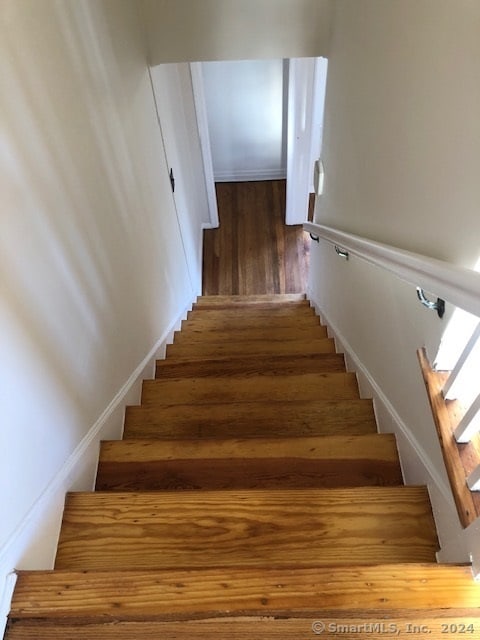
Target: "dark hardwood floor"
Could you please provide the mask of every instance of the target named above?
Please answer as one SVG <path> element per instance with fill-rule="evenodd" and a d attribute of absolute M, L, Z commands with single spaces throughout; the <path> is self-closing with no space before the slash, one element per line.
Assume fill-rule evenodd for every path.
<path fill-rule="evenodd" d="M 219 229 L 205 230 L 203 265 L 203 295 L 247 295 L 281 293 L 301 293 L 306 291 L 309 257 L 310 239 L 300 225 L 292 226 L 285 225 L 285 204 L 286 180 L 251 182 L 217 183 L 216 187 L 220 224 Z"/>

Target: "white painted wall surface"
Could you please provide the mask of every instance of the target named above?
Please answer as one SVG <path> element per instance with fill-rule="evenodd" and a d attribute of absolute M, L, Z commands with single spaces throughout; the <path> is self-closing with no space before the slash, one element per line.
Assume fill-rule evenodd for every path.
<path fill-rule="evenodd" d="M 217 60 L 269 59 L 308 56 L 327 56 L 329 43 L 331 0 L 141 0 L 150 53 L 150 61 L 152 65 L 169 62 Z"/>
<path fill-rule="evenodd" d="M 428 484 L 434 499 L 434 511 L 443 544 L 461 531 L 451 493 L 416 354 L 418 346 L 438 343 L 444 323 L 417 302 L 415 288 L 376 267 L 350 255 L 348 262 L 338 256 L 331 244 L 321 240 L 320 244 L 312 243 L 310 260 L 311 278 L 308 295 L 336 338 L 337 350 L 346 353 L 350 370 L 357 371 L 362 397 L 374 398 L 379 431 L 396 433 L 404 477 L 408 484 Z M 450 560 L 466 561 L 457 548 L 458 556 Z"/>
<path fill-rule="evenodd" d="M 479 255 L 480 155 L 480 77 L 477 70 L 480 57 L 480 3 L 467 1 L 432 0 L 340 0 L 336 1 L 327 82 L 323 152 L 325 175 L 324 195 L 317 202 L 316 221 L 374 239 L 472 268 Z M 429 480 L 443 546 L 465 554 L 458 540 L 459 524 L 454 510 L 442 492 L 446 479 L 415 351 L 425 344 L 433 358 L 448 317 L 441 321 L 417 302 L 414 288 L 353 259 L 346 263 L 336 256 L 331 245 L 313 245 L 311 259 L 311 289 L 314 300 L 358 361 L 363 362 L 364 372 L 391 409 L 382 413 L 405 444 L 403 460 L 408 482 Z M 433 480 L 428 469 L 435 468 L 438 477 Z"/>
<path fill-rule="evenodd" d="M 274 60 L 211 62 L 202 63 L 203 78 L 215 181 L 231 181 L 277 179 L 286 177 L 286 96 L 287 82 L 286 63 L 280 59 Z"/>
<path fill-rule="evenodd" d="M 198 129 L 196 117 L 189 63 L 159 65 L 151 69 L 151 74 L 166 153 L 167 164 L 173 171 L 175 181 L 174 202 L 181 229 L 186 258 L 196 293 L 200 295 L 202 288 L 201 284 L 202 266 L 202 235 L 198 231 L 210 225 L 210 218 Z"/>
<path fill-rule="evenodd" d="M 480 3 L 469 0 L 358 0 L 339 0 L 334 3 L 335 13 L 329 71 L 324 142 L 326 189 L 321 209 L 321 221 L 390 244 L 473 268 L 480 254 L 478 230 L 480 194 L 479 166 L 480 162 L 480 78 L 477 62 L 480 57 Z"/>
<path fill-rule="evenodd" d="M 146 62 L 146 54 L 135 0 L 84 0 L 46 3 L 35 0 L 4 0 L 1 11 L 1 119 L 5 129 L 2 143 L 0 265 L 0 385 L 2 410 L 0 436 L 0 587 L 3 591 L 5 575 L 14 568 L 50 567 L 54 552 L 65 491 L 92 487 L 99 438 L 120 437 L 124 404 L 138 402 L 138 379 L 152 371 L 153 358 L 194 296 L 183 252 Z"/>

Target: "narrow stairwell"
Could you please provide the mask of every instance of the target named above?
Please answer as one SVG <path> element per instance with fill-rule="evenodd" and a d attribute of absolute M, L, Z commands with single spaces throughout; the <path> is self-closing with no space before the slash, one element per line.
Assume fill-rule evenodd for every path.
<path fill-rule="evenodd" d="M 417 638 L 480 637 L 480 586 L 473 581 L 469 566 L 437 565 L 435 558 L 438 542 L 426 487 L 404 486 L 394 437 L 377 433 L 371 400 L 360 399 L 355 375 L 345 371 L 344 362 L 303 295 L 200 298 L 156 370 L 156 379 L 144 382 L 141 405 L 127 408 L 123 441 L 102 442 L 95 491 L 67 495 L 54 571 L 20 571 L 6 634 L 6 640 L 104 639 L 279 638 L 386 638 L 413 632 Z"/>

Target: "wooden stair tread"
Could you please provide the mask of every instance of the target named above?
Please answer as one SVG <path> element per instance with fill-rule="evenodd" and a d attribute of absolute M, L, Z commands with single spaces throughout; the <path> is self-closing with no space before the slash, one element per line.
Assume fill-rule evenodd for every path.
<path fill-rule="evenodd" d="M 211 403 L 207 405 L 196 405 L 194 412 L 190 406 L 185 404 L 132 406 L 126 407 L 124 438 L 216 438 L 240 436 L 245 437 L 283 437 L 345 434 L 358 435 L 369 433 L 377 433 L 372 400 L 355 398 L 342 401 L 311 401 L 271 402 Z"/>
<path fill-rule="evenodd" d="M 281 458 L 296 457 L 307 459 L 333 458 L 340 456 L 352 459 L 359 457 L 367 457 L 373 448 L 375 454 L 384 456 L 392 461 L 396 459 L 396 443 L 394 434 L 372 434 L 356 436 L 340 436 L 336 435 L 313 437 L 281 438 L 274 439 L 262 437 L 255 439 L 229 438 L 210 440 L 166 440 L 162 441 L 140 440 L 119 440 L 105 441 L 101 442 L 100 461 L 127 461 L 131 459 L 141 461 L 216 458 Z"/>
<path fill-rule="evenodd" d="M 372 434 L 361 436 L 334 436 L 272 439 L 266 438 L 250 439 L 161 441 L 143 440 L 130 440 L 102 442 L 95 489 L 102 491 L 109 490 L 174 490 L 319 487 L 340 487 L 382 485 L 401 485 L 402 477 L 394 435 Z"/>
<path fill-rule="evenodd" d="M 303 301 L 295 304 L 282 304 L 270 305 L 266 307 L 259 305 L 244 305 L 241 309 L 237 304 L 230 307 L 222 306 L 221 310 L 214 307 L 194 306 L 191 311 L 187 311 L 187 318 L 205 318 L 218 319 L 227 318 L 229 319 L 241 317 L 247 320 L 251 318 L 262 318 L 266 319 L 275 318 L 282 316 L 291 317 L 293 316 L 298 317 L 308 316 L 319 320 L 320 317 L 315 313 L 315 309 L 309 305 L 307 301 Z"/>
<path fill-rule="evenodd" d="M 294 341 L 303 340 L 319 339 L 328 337 L 326 328 L 320 324 L 309 326 L 270 327 L 267 323 L 263 326 L 257 327 L 206 331 L 202 329 L 183 327 L 181 332 L 175 332 L 174 341 L 175 344 L 198 342 L 204 343 L 209 342 L 224 342 L 255 341 L 259 342 L 262 341 L 273 343 L 294 340 Z"/>
<path fill-rule="evenodd" d="M 303 401 L 326 399 L 341 399 L 358 398 L 358 387 L 355 373 L 334 372 L 332 373 L 308 373 L 277 376 L 263 375 L 216 377 L 180 378 L 160 380 L 144 380 L 142 388 L 142 404 L 206 404 L 214 402 L 234 403 L 259 401 L 264 402 L 296 400 Z"/>
<path fill-rule="evenodd" d="M 265 640 L 296 640 L 300 638 L 313 636 L 312 628 L 318 629 L 319 622 L 313 615 L 289 617 L 285 614 L 276 617 L 261 615 L 255 616 L 229 617 L 223 616 L 215 618 L 165 621 L 151 620 L 132 621 L 128 620 L 100 621 L 92 624 L 89 620 L 49 619 L 40 622 L 36 619 L 25 619 L 14 621 L 6 640 L 110 640 L 157 640 L 162 639 L 191 640 L 193 636 L 197 640 L 249 640 L 253 637 Z M 322 638 L 332 640 L 340 635 L 347 640 L 361 639 L 380 640 L 403 634 L 413 635 L 419 640 L 433 640 L 445 637 L 447 629 L 452 629 L 469 637 L 480 628 L 480 617 L 476 610 L 453 610 L 449 616 L 442 610 L 431 610 L 427 612 L 417 611 L 394 615 L 390 612 L 377 612 L 374 623 L 370 612 L 361 612 L 356 616 L 323 615 L 321 623 L 328 629 L 335 629 L 334 633 L 322 632 Z M 347 629 L 359 629 L 348 633 Z"/>
<path fill-rule="evenodd" d="M 55 565 L 56 569 L 114 569 L 185 568 L 234 565 L 247 566 L 269 565 L 274 566 L 318 564 L 371 564 L 381 562 L 434 562 L 438 545 L 427 490 L 423 487 L 362 487 L 345 489 L 322 489 L 160 492 L 125 493 L 121 492 L 72 493 L 67 496 Z"/>
<path fill-rule="evenodd" d="M 210 308 L 206 309 L 196 308 L 188 312 L 182 326 L 197 326 L 207 328 L 220 328 L 225 325 L 227 328 L 235 326 L 240 327 L 260 326 L 269 325 L 290 326 L 294 323 L 310 325 L 320 325 L 320 319 L 312 307 L 306 305 L 294 306 L 279 306 L 264 308 L 245 307 L 241 308 L 223 308 L 219 310 Z"/>
<path fill-rule="evenodd" d="M 298 319 L 307 318 L 314 319 L 320 322 L 320 317 L 315 312 L 314 308 L 306 304 L 290 304 L 286 305 L 271 305 L 267 306 L 259 305 L 244 306 L 240 307 L 236 305 L 229 307 L 216 308 L 214 307 L 193 307 L 187 314 L 187 320 L 200 319 L 213 320 L 231 320 L 239 318 L 244 318 L 246 325 L 252 319 L 261 319 L 265 321 L 276 318 L 293 318 Z"/>
<path fill-rule="evenodd" d="M 244 314 L 237 313 L 227 318 L 224 314 L 222 318 L 208 317 L 212 312 L 207 311 L 205 312 L 192 312 L 199 315 L 189 315 L 188 319 L 182 321 L 180 330 L 188 334 L 191 331 L 218 332 L 254 330 L 267 328 L 274 329 L 289 329 L 294 332 L 300 328 L 322 328 L 318 316 L 304 313 L 292 315 L 267 315 L 261 316 L 249 314 L 246 318 Z M 326 330 L 321 333 L 326 334 Z"/>
<path fill-rule="evenodd" d="M 344 361 L 304 295 L 210 296 L 199 298 L 167 351 L 167 359 L 156 363 L 156 379 L 143 382 L 142 406 L 126 408 L 124 440 L 101 443 L 96 492 L 67 494 L 54 571 L 19 572 L 5 640 L 79 640 L 146 638 L 249 640 L 253 637 L 294 640 L 323 632 L 311 624 L 322 619 L 327 628 L 322 637 L 338 639 L 338 633 L 328 631 L 329 623 L 369 624 L 381 621 L 405 631 L 409 623 L 427 625 L 415 637 L 445 638 L 442 623 L 468 625 L 480 632 L 480 585 L 473 581 L 470 567 L 437 565 L 434 560 L 438 544 L 427 488 L 403 485 L 394 435 L 377 434 L 372 401 L 360 399 L 355 374 L 345 372 Z M 379 640 L 390 635 L 378 627 L 372 632 L 340 631 L 342 638 Z"/>
<path fill-rule="evenodd" d="M 213 341 L 204 343 L 200 342 L 181 343 L 177 342 L 167 346 L 167 358 L 173 357 L 177 360 L 181 358 L 189 360 L 196 360 L 215 355 L 221 356 L 240 355 L 244 356 L 249 354 L 258 358 L 268 355 L 295 354 L 301 355 L 325 353 L 335 353 L 335 347 L 333 339 L 324 337 L 301 340 L 286 340 L 282 342 L 274 341 L 270 342 L 258 340 L 235 342 L 230 341 L 226 342 Z"/>
<path fill-rule="evenodd" d="M 258 295 L 224 295 L 202 296 L 198 297 L 193 307 L 203 308 L 212 307 L 216 308 L 225 306 L 230 307 L 244 306 L 277 305 L 297 305 L 297 304 L 310 306 L 309 302 L 306 298 L 305 294 L 262 294 Z"/>
<path fill-rule="evenodd" d="M 440 617 L 453 615 L 456 610 L 464 615 L 479 617 L 480 585 L 473 580 L 470 567 L 429 563 L 358 565 L 352 564 L 349 568 L 312 566 L 295 568 L 245 567 L 157 571 L 19 571 L 10 617 L 17 620 L 32 618 L 39 620 L 43 618 L 61 619 L 86 615 L 92 620 L 106 618 L 117 620 L 183 620 L 224 616 L 261 616 L 286 615 L 290 618 L 311 615 L 320 619 L 326 614 L 350 612 L 352 616 L 369 612 L 390 612 L 414 618 L 422 611 L 436 613 Z"/>
<path fill-rule="evenodd" d="M 273 375 L 314 372 L 334 372 L 345 371 L 345 363 L 343 354 L 329 353 L 321 354 L 295 355 L 268 355 L 259 359 L 246 356 L 242 354 L 231 356 L 223 356 L 207 358 L 200 361 L 177 361 L 173 358 L 156 361 L 156 378 L 181 377 L 197 377 L 213 375 L 222 375 L 257 374 L 266 373 Z"/>

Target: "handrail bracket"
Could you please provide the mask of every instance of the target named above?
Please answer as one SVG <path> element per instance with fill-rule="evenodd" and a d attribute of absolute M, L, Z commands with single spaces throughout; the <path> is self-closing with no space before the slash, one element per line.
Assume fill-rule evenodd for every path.
<path fill-rule="evenodd" d="M 421 303 L 427 308 L 432 310 L 436 310 L 439 318 L 442 318 L 445 312 L 445 302 L 442 298 L 437 298 L 436 302 L 428 299 L 425 294 L 423 289 L 420 287 L 416 287 L 417 296 Z"/>
<path fill-rule="evenodd" d="M 349 252 L 342 248 L 337 245 L 334 245 L 335 250 L 338 256 L 345 258 L 347 261 L 349 258 Z"/>

